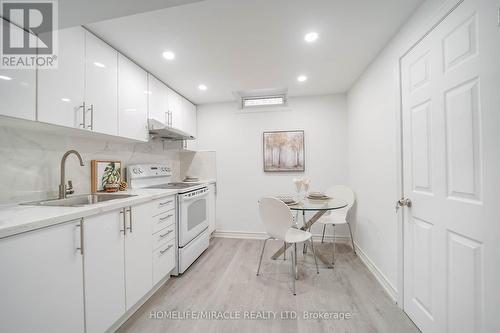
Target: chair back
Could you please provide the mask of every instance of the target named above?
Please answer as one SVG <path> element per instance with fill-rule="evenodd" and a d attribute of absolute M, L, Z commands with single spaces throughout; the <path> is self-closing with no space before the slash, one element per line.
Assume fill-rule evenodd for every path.
<path fill-rule="evenodd" d="M 273 197 L 263 197 L 259 202 L 259 211 L 261 219 L 264 224 L 267 233 L 272 237 L 281 240 L 285 240 L 285 235 L 288 230 L 292 225 L 293 221 L 293 216 L 291 211 L 287 205 L 280 200 Z"/>

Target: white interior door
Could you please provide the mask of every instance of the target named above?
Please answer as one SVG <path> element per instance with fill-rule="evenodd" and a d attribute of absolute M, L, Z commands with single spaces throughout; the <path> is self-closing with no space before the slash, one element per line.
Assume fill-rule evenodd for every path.
<path fill-rule="evenodd" d="M 496 209 L 500 195 L 500 164 L 498 144 L 500 140 L 499 94 L 497 90 L 500 85 L 500 30 L 495 22 L 497 9 L 494 0 L 465 0 L 421 42 L 402 59 L 403 145 L 404 194 L 412 201 L 412 207 L 404 210 L 404 310 L 423 332 L 493 332 L 499 329 L 499 319 L 495 313 L 499 308 L 499 217 Z"/>

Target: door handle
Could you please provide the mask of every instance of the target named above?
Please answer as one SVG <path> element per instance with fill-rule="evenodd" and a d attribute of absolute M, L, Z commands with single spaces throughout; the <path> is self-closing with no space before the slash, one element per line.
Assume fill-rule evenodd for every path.
<path fill-rule="evenodd" d="M 126 226 L 125 215 L 125 209 L 123 209 L 119 212 L 122 220 L 122 225 L 123 229 L 120 230 L 121 233 L 122 231 L 125 237 L 126 234 L 126 230 L 127 230 Z"/>
<path fill-rule="evenodd" d="M 411 199 L 407 198 L 400 198 L 396 203 L 396 204 L 395 208 L 396 212 L 402 207 L 405 206 L 409 208 L 413 207 L 412 206 L 412 202 Z"/>

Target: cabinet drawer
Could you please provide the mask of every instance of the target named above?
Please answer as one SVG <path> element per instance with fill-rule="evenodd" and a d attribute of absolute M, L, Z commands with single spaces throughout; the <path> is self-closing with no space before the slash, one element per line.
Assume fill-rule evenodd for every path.
<path fill-rule="evenodd" d="M 162 213 L 166 212 L 175 208 L 175 196 L 170 196 L 153 201 L 153 208 L 152 215 L 155 216 Z"/>
<path fill-rule="evenodd" d="M 170 225 L 175 224 L 176 214 L 175 215 L 175 210 L 171 210 L 161 214 L 153 217 L 152 220 L 152 234 L 156 233 L 161 230 Z"/>
<path fill-rule="evenodd" d="M 175 266 L 175 239 L 171 239 L 170 241 L 161 247 L 153 253 L 153 284 L 155 285 L 169 273 Z"/>
<path fill-rule="evenodd" d="M 160 247 L 164 245 L 173 238 L 175 241 L 175 223 L 174 223 L 152 235 L 152 238 L 153 250 L 157 250 Z"/>

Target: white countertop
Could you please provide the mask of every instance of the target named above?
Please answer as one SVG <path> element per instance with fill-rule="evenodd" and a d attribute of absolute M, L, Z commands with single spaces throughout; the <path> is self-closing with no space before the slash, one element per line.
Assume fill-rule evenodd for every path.
<path fill-rule="evenodd" d="M 0 238 L 2 238 L 29 231 L 62 223 L 112 210 L 120 209 L 120 208 L 138 204 L 166 196 L 177 194 L 177 190 L 153 189 L 138 189 L 119 192 L 121 194 L 132 194 L 137 196 L 120 199 L 79 207 L 30 206 L 17 204 L 0 206 Z"/>
<path fill-rule="evenodd" d="M 142 203 L 167 196 L 177 194 L 178 191 L 174 189 L 127 189 L 129 190 L 117 192 L 120 194 L 131 194 L 136 196 L 120 199 L 112 200 L 90 205 L 78 207 L 46 206 L 32 206 L 15 204 L 9 205 L 0 205 L 0 239 L 6 237 L 25 232 L 62 223 L 85 217 Z M 215 183 L 215 179 L 199 181 L 208 184 Z"/>

